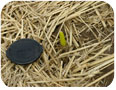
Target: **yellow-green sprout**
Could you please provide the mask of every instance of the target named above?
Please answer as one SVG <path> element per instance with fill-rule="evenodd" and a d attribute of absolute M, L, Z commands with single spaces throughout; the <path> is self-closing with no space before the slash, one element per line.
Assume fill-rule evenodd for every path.
<path fill-rule="evenodd" d="M 65 37 L 63 32 L 61 31 L 59 34 L 60 39 L 60 43 L 62 46 L 66 46 L 66 42 Z"/>

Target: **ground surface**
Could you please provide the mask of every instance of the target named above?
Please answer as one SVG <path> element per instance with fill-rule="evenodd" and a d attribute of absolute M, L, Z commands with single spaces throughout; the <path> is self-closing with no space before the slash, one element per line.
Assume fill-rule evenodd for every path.
<path fill-rule="evenodd" d="M 26 86 L 30 87 L 35 86 L 43 87 L 44 86 L 51 87 L 58 86 L 75 86 L 79 87 L 92 86 L 107 86 L 111 83 L 113 78 L 114 50 L 114 14 L 112 9 L 107 3 L 103 2 L 74 2 L 68 1 L 70 2 L 63 2 L 11 2 L 6 5 L 3 9 L 1 15 L 2 16 L 1 21 L 2 25 L 1 30 L 1 69 L 2 79 L 6 85 L 11 87 L 14 86 L 16 87 L 21 86 L 23 87 Z M 6 56 L 6 51 L 9 46 L 15 41 L 22 38 L 29 38 L 33 39 L 37 41 L 44 47 L 44 51 L 40 58 L 35 62 L 31 64 L 27 65 L 16 65 L 9 60 Z M 59 33 L 60 31 L 64 32 L 65 38 L 67 43 L 64 47 L 60 45 L 59 38 Z"/>

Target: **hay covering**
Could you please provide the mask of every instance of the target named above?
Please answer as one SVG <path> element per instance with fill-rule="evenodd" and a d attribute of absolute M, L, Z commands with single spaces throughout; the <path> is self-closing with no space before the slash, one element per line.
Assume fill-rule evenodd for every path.
<path fill-rule="evenodd" d="M 8 86 L 18 86 L 22 87 L 26 86 L 30 87 L 35 86 L 43 87 L 44 86 L 51 87 L 58 86 L 56 87 L 65 86 L 75 86 L 79 87 L 92 86 L 108 86 L 112 81 L 113 77 L 114 51 L 114 43 L 113 39 L 114 37 L 114 18 L 113 14 L 114 14 L 112 9 L 107 3 L 99 1 L 89 1 L 85 2 L 77 1 L 58 1 L 53 2 L 49 1 L 39 2 L 31 2 L 17 1 L 15 2 L 11 2 L 4 6 L 1 15 L 2 16 L 1 21 L 2 25 L 1 30 L 1 69 L 2 79 L 4 83 Z M 44 51 L 41 57 L 35 62 L 31 64 L 27 65 L 16 65 L 9 60 L 6 56 L 6 50 L 13 42 L 23 38 L 31 38 L 38 41 L 44 47 Z M 67 45 L 63 47 L 60 44 L 59 33 L 60 31 L 64 32 L 65 37 Z"/>

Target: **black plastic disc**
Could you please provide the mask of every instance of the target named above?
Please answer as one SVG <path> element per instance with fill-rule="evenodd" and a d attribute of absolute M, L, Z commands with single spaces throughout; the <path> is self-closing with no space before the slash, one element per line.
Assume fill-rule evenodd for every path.
<path fill-rule="evenodd" d="M 10 45 L 10 46 L 6 52 L 6 56 L 13 62 L 17 64 L 28 64 L 33 62 L 38 59 L 43 51 L 43 49 L 41 45 L 36 41 L 31 39 L 21 39 L 17 41 L 16 41 Z"/>

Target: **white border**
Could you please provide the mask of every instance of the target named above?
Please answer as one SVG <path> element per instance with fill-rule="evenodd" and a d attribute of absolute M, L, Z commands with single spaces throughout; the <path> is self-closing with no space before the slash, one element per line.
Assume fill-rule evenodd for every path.
<path fill-rule="evenodd" d="M 2 9 L 4 6 L 5 5 L 10 2 L 13 1 L 104 1 L 108 3 L 108 5 L 109 3 L 111 7 L 112 7 L 114 11 L 114 23 L 115 21 L 114 25 L 114 27 L 115 25 L 116 26 L 115 18 L 116 14 L 115 15 L 116 9 L 116 0 L 1 0 L 0 3 L 0 31 L 1 29 L 1 13 Z M 98 88 L 101 90 L 104 88 L 108 90 L 111 89 L 109 90 L 114 89 L 115 89 L 116 83 L 116 76 L 115 71 L 114 72 L 114 78 L 111 84 L 107 87 L 69 87 L 71 88 L 67 87 L 62 87 L 59 89 L 66 89 L 70 90 L 71 89 L 76 89 L 74 90 L 79 89 L 83 90 L 86 89 L 92 89 L 90 90 L 94 89 L 98 90 Z M 7 88 L 11 89 L 15 89 L 13 90 L 18 89 L 18 90 L 21 89 L 25 89 L 25 87 L 18 87 L 19 88 L 15 87 L 10 87 L 12 88 L 7 87 L 1 79 L 1 70 L 0 73 L 0 88 L 5 89 L 9 89 Z M 39 87 L 40 88 L 36 87 L 26 87 L 26 88 L 30 90 L 31 89 L 37 89 L 35 90 L 40 89 L 51 89 L 49 90 L 53 89 L 51 90 L 56 89 L 58 90 L 59 87 L 51 87 L 53 88 L 49 87 L 50 88 L 46 87 L 47 88 Z M 115 66 L 116 62 L 115 60 L 116 58 L 115 56 L 114 59 L 114 64 L 115 62 L 114 67 L 115 69 L 113 69 L 116 70 L 116 65 Z M 114 39 L 115 37 L 114 42 L 116 42 L 115 39 L 116 39 L 116 35 L 114 35 Z M 0 60 L 1 58 L 1 48 L 0 49 Z M 1 60 L 0 62 L 0 71 L 1 69 Z M 1 41 L 1 33 L 0 35 L 0 43 Z M 114 31 L 115 31 L 115 27 L 114 28 Z M 115 32 L 113 33 L 116 33 L 116 32 Z M 1 47 L 1 43 L 0 46 Z M 115 50 L 115 47 L 114 48 Z"/>

